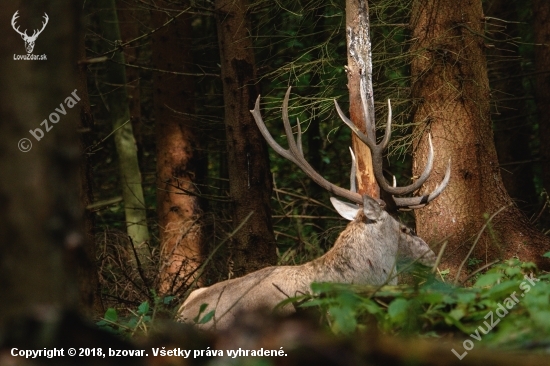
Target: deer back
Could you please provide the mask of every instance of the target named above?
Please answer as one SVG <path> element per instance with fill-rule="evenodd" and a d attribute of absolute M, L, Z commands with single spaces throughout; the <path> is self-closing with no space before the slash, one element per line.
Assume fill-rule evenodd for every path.
<path fill-rule="evenodd" d="M 214 316 L 211 321 L 205 324 L 199 324 L 199 327 L 221 329 L 228 327 L 236 318 L 240 312 L 264 308 L 271 310 L 278 304 L 288 298 L 309 293 L 311 282 L 324 282 L 380 285 L 397 283 L 395 265 L 401 247 L 407 247 L 405 258 L 414 261 L 424 256 L 426 265 L 434 264 L 435 255 L 426 243 L 382 209 L 376 200 L 366 197 L 363 205 L 358 208 L 349 207 L 349 211 L 341 207 L 332 199 L 333 204 L 342 216 L 349 218 L 354 214 L 353 219 L 340 234 L 333 247 L 323 256 L 310 262 L 297 266 L 267 267 L 239 278 L 227 280 L 208 287 L 194 290 L 178 311 L 177 321 L 193 322 L 199 313 L 202 304 L 208 304 L 199 318 L 214 310 Z M 283 314 L 294 312 L 293 306 L 288 304 L 277 311 Z"/>

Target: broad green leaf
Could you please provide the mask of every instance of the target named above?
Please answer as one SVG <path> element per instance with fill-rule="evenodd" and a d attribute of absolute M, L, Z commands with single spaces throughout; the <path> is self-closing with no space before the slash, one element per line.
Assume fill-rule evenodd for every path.
<path fill-rule="evenodd" d="M 149 305 L 148 301 L 144 301 L 146 302 L 141 303 L 138 308 L 138 312 L 141 316 L 142 315 L 146 314 L 149 310 Z"/>
<path fill-rule="evenodd" d="M 397 323 L 401 322 L 406 318 L 409 307 L 409 300 L 407 300 L 402 298 L 398 298 L 391 302 L 388 308 L 388 315 L 392 321 Z"/>
<path fill-rule="evenodd" d="M 501 279 L 502 279 L 503 275 L 502 273 L 487 273 L 479 277 L 474 286 L 479 288 L 482 287 L 489 286 L 494 284 Z"/>
<path fill-rule="evenodd" d="M 330 308 L 329 307 L 329 312 L 333 319 L 332 330 L 337 334 L 348 334 L 352 332 L 356 329 L 357 323 L 355 316 L 355 312 L 351 308 L 335 306 Z"/>
<path fill-rule="evenodd" d="M 112 322 L 116 322 L 118 319 L 118 317 L 116 309 L 112 308 L 108 308 L 104 316 L 105 319 Z"/>

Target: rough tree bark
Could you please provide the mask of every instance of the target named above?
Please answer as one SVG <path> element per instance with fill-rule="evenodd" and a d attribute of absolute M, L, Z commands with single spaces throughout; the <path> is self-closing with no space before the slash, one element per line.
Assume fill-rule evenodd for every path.
<path fill-rule="evenodd" d="M 201 155 L 200 133 L 194 116 L 194 77 L 189 75 L 175 75 L 171 72 L 192 73 L 193 63 L 190 46 L 192 38 L 191 15 L 185 14 L 180 16 L 167 26 L 162 28 L 153 34 L 152 42 L 153 66 L 165 72 L 155 72 L 153 81 L 156 130 L 157 160 L 157 207 L 161 240 L 159 283 L 158 287 L 161 294 L 173 293 L 180 287 L 195 279 L 196 270 L 202 262 L 204 251 L 204 239 L 200 191 L 197 185 L 203 181 L 205 170 Z M 159 10 L 154 10 L 151 18 L 153 27 L 158 28 L 178 12 L 189 6 L 185 0 L 175 3 L 171 1 L 156 1 Z M 172 9 L 170 13 L 163 9 Z"/>
<path fill-rule="evenodd" d="M 257 96 L 255 62 L 248 24 L 248 2 L 244 0 L 216 0 L 214 4 L 217 24 L 224 98 L 230 192 L 233 209 L 233 225 L 238 226 L 251 212 L 255 212 L 245 225 L 231 240 L 231 259 L 233 263 L 232 272 L 236 277 L 276 263 L 276 249 L 271 220 L 270 200 L 272 189 L 272 183 L 266 144 L 256 125 L 250 112 L 254 107 L 254 103 Z"/>
<path fill-rule="evenodd" d="M 346 0 L 346 23 L 347 55 L 348 60 L 347 71 L 350 106 L 350 118 L 361 131 L 371 136 L 375 135 L 374 120 L 375 122 L 372 77 L 372 54 L 370 36 L 370 28 L 367 0 Z M 374 198 L 380 198 L 380 190 L 375 178 L 372 166 L 372 159 L 370 149 L 352 132 L 352 145 L 357 161 L 357 169 L 356 173 L 359 193 L 366 194 Z M 367 102 L 367 116 L 364 115 L 360 94 L 361 86 L 366 90 Z M 366 132 L 365 118 L 373 121 L 371 130 Z"/>
<path fill-rule="evenodd" d="M 540 155 L 542 167 L 543 186 L 550 195 L 550 142 L 550 107 L 550 2 L 543 0 L 534 0 L 533 3 L 535 55 L 535 63 L 536 75 L 534 84 L 538 111 L 538 116 L 540 147 Z"/>
<path fill-rule="evenodd" d="M 452 157 L 452 170 L 450 183 L 442 195 L 425 208 L 416 211 L 418 235 L 431 242 L 449 240 L 440 268 L 451 269 L 451 276 L 455 276 L 473 244 L 473 240 L 487 220 L 485 215 L 492 215 L 503 209 L 494 218 L 489 229 L 485 230 L 470 257 L 481 260 L 479 266 L 496 260 L 516 256 L 523 260 L 530 260 L 545 268 L 549 268 L 547 260 L 540 256 L 550 249 L 550 240 L 532 227 L 527 219 L 513 203 L 505 189 L 500 174 L 491 125 L 489 103 L 490 93 L 484 51 L 482 0 L 467 2 L 456 2 L 416 0 L 413 5 L 411 22 L 413 43 L 412 48 L 412 97 L 417 103 L 413 118 L 416 125 L 416 133 L 420 135 L 414 156 L 414 172 L 417 176 L 425 166 L 428 146 L 427 141 L 428 131 L 432 135 L 436 157 L 433 172 L 422 190 L 426 192 L 433 190 L 443 175 L 448 159 Z"/>

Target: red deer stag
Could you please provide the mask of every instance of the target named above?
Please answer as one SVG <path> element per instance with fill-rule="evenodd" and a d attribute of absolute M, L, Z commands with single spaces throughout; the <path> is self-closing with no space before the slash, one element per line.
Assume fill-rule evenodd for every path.
<path fill-rule="evenodd" d="M 198 326 L 202 328 L 222 329 L 230 326 L 238 312 L 262 308 L 272 309 L 285 299 L 310 292 L 310 285 L 314 282 L 325 282 L 380 285 L 397 283 L 395 269 L 396 259 L 401 258 L 416 261 L 427 266 L 433 266 L 436 258 L 434 253 L 426 243 L 385 211 L 383 202 L 355 192 L 355 159 L 352 152 L 352 169 L 350 190 L 333 185 L 317 173 L 304 158 L 301 143 L 301 131 L 298 123 L 297 141 L 294 140 L 288 114 L 289 88 L 284 98 L 282 116 L 289 149 L 282 148 L 271 136 L 264 123 L 259 110 L 260 96 L 256 101 L 255 108 L 251 111 L 262 134 L 272 148 L 279 154 L 300 167 L 311 179 L 331 193 L 347 199 L 355 203 L 346 203 L 331 196 L 331 202 L 341 216 L 351 221 L 340 235 L 331 249 L 321 257 L 305 264 L 294 266 L 275 266 L 264 268 L 239 278 L 231 279 L 193 291 L 179 309 L 176 317 L 178 321 L 191 322 L 198 316 L 203 304 L 202 315 L 215 312 L 210 321 Z M 357 128 L 343 113 L 335 100 L 336 109 L 340 117 L 371 150 L 375 176 L 381 188 L 392 195 L 408 194 L 420 188 L 429 176 L 433 163 L 433 147 L 430 139 L 430 151 L 426 168 L 417 181 L 407 187 L 398 187 L 388 184 L 383 175 L 382 166 L 383 152 L 390 138 L 391 130 L 391 106 L 388 100 L 389 112 L 385 135 L 380 144 L 376 144 L 375 136 L 368 136 L 360 132 Z M 396 206 L 402 208 L 417 208 L 425 205 L 437 197 L 447 185 L 450 177 L 450 161 L 444 179 L 431 194 L 418 197 L 393 197 Z M 278 310 L 284 314 L 292 313 L 295 309 L 290 303 Z M 363 106 L 366 101 L 363 94 Z"/>

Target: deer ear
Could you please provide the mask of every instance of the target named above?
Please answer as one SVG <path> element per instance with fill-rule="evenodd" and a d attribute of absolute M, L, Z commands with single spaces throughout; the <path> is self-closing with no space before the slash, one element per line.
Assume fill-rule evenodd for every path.
<path fill-rule="evenodd" d="M 340 200 L 334 197 L 330 197 L 330 200 L 333 206 L 340 215 L 344 218 L 350 221 L 353 221 L 360 209 L 359 205 L 348 203 Z"/>
<path fill-rule="evenodd" d="M 370 197 L 365 195 L 363 195 L 363 211 L 366 217 L 370 220 L 371 220 L 375 221 L 379 219 L 382 214 L 384 210 L 383 209 L 377 201 Z"/>

